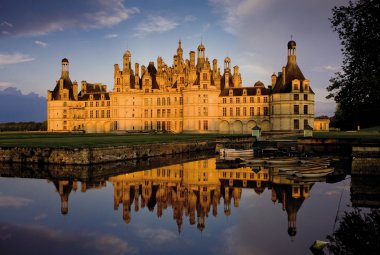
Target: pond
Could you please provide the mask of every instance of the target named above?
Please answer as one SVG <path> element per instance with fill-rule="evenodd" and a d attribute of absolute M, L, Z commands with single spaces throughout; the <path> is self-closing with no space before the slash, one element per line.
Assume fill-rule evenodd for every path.
<path fill-rule="evenodd" d="M 216 158 L 209 156 L 194 160 L 185 160 L 173 163 L 173 159 L 167 160 L 170 164 L 163 163 L 155 166 L 129 168 L 109 171 L 104 175 L 93 169 L 78 173 L 65 170 L 66 176 L 56 175 L 57 169 L 26 168 L 22 166 L 7 166 L 0 170 L 0 246 L 1 254 L 127 254 L 312 254 L 309 248 L 315 240 L 326 240 L 326 236 L 332 234 L 339 224 L 337 220 L 347 211 L 351 210 L 350 177 L 340 173 L 334 178 L 294 179 L 279 175 L 271 166 L 232 166 L 220 165 Z"/>

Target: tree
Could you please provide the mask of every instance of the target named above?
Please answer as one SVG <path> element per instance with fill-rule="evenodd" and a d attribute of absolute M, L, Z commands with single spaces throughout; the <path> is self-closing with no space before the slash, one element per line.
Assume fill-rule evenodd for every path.
<path fill-rule="evenodd" d="M 333 15 L 330 19 L 333 29 L 338 35 L 341 41 L 343 57 L 342 71 L 335 73 L 335 77 L 330 79 L 330 84 L 327 89 L 330 93 L 326 98 L 333 98 L 339 104 L 341 128 L 354 128 L 358 125 L 364 127 L 380 125 L 380 118 L 378 117 L 380 112 L 380 6 L 380 0 L 359 0 L 356 2 L 349 1 L 348 6 L 333 7 L 332 11 Z"/>
<path fill-rule="evenodd" d="M 333 235 L 328 235 L 327 238 L 331 243 L 327 247 L 333 254 L 338 255 L 342 254 L 347 255 L 365 254 L 367 255 L 378 254 L 380 249 L 380 209 L 372 209 L 367 213 L 362 212 L 360 209 L 356 208 L 350 212 L 345 212 L 343 217 L 340 221 L 340 224 L 338 229 L 334 231 Z"/>

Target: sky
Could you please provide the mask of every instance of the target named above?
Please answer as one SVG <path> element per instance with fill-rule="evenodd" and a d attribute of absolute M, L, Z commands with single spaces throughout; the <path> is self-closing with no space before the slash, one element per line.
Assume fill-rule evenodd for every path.
<path fill-rule="evenodd" d="M 161 56 L 166 63 L 170 65 L 180 39 L 185 57 L 202 42 L 206 48 L 206 55 L 211 60 L 216 58 L 222 70 L 225 56 L 230 56 L 232 66 L 239 65 L 244 86 L 252 86 L 259 80 L 270 86 L 271 75 L 280 71 L 287 61 L 287 43 L 292 37 L 297 43 L 297 62 L 305 77 L 311 81 L 311 86 L 315 93 L 315 114 L 332 116 L 335 110 L 335 101 L 325 99 L 330 78 L 340 69 L 342 62 L 341 46 L 337 35 L 332 29 L 328 19 L 332 16 L 331 9 L 335 6 L 347 5 L 348 0 L 193 0 L 64 0 L 1 0 L 0 5 L 0 90 L 6 87 L 16 87 L 26 94 L 32 92 L 44 96 L 54 88 L 56 80 L 60 78 L 61 59 L 65 57 L 69 59 L 71 80 L 94 82 L 100 82 L 108 85 L 108 91 L 113 89 L 113 64 L 122 64 L 122 56 L 127 49 L 132 52 L 132 61 L 145 65 Z"/>

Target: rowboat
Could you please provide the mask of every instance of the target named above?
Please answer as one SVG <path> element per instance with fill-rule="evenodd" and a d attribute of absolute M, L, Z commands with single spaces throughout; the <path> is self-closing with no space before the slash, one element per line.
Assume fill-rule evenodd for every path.
<path fill-rule="evenodd" d="M 253 157 L 253 151 L 252 149 L 248 150 L 244 150 L 228 149 L 220 149 L 220 156 L 224 158 L 242 158 Z"/>

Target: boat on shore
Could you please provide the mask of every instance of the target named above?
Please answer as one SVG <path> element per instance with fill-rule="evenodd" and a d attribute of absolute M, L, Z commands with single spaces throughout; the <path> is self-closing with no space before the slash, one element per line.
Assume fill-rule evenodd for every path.
<path fill-rule="evenodd" d="M 219 153 L 221 158 L 233 158 L 231 159 L 238 158 L 248 158 L 253 157 L 254 154 L 252 149 L 246 150 L 227 149 L 224 148 L 225 149 L 220 149 Z"/>

